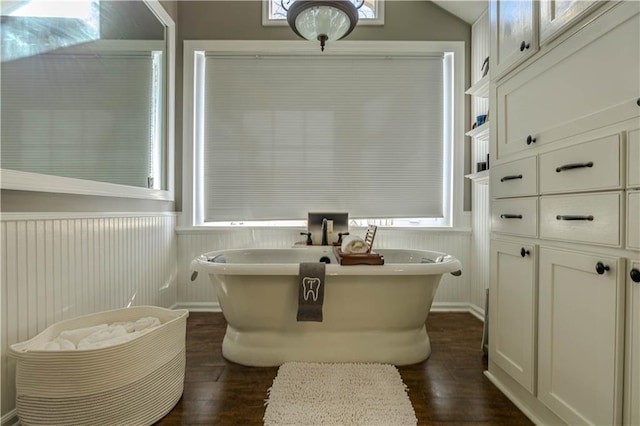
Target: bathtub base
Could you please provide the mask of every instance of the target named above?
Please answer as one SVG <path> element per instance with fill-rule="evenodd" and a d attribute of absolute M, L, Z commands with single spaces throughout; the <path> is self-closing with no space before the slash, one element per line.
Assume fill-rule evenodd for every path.
<path fill-rule="evenodd" d="M 386 363 L 396 365 L 406 365 L 418 363 L 427 359 L 431 352 L 430 342 L 425 327 L 407 330 L 375 331 L 324 331 L 320 330 L 288 332 L 262 331 L 239 331 L 228 325 L 222 346 L 222 353 L 225 359 L 242 365 L 262 367 L 277 366 L 289 361 L 339 363 L 349 362 L 372 363 Z"/>

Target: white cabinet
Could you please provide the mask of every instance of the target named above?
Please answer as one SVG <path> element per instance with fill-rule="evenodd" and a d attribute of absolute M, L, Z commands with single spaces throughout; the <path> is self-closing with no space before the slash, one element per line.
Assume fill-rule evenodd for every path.
<path fill-rule="evenodd" d="M 624 425 L 640 425 L 640 261 L 631 262 L 628 269 L 627 282 L 627 292 L 626 345 L 625 382 Z"/>
<path fill-rule="evenodd" d="M 514 0 L 500 1 L 492 0 L 489 4 L 490 19 L 492 23 L 491 34 L 490 66 L 492 77 L 497 78 L 523 61 L 537 51 L 536 29 L 536 15 L 533 0 Z"/>
<path fill-rule="evenodd" d="M 536 349 L 535 344 L 537 277 L 536 246 L 528 244 L 519 244 L 498 240 L 491 240 L 491 266 L 490 273 L 493 278 L 490 293 L 490 313 L 489 358 L 531 393 L 535 393 L 535 359 Z"/>
<path fill-rule="evenodd" d="M 586 424 L 611 425 L 620 424 L 622 411 L 622 373 L 624 317 L 624 260 L 616 257 L 597 255 L 540 247 L 538 355 L 538 398 L 568 424 Z"/>
<path fill-rule="evenodd" d="M 566 0 L 562 1 L 552 0 L 539 0 L 540 13 L 539 14 L 540 40 L 540 44 L 542 45 L 553 39 L 569 26 L 596 7 L 603 3 L 597 0 Z"/>
<path fill-rule="evenodd" d="M 640 58 L 640 49 L 637 42 L 640 38 L 640 2 L 624 2 L 603 15 L 596 25 L 586 27 L 520 72 L 510 75 L 495 88 L 495 105 L 491 105 L 491 112 L 496 111 L 497 132 L 491 158 L 501 159 L 515 153 L 534 150 L 540 146 L 617 122 L 636 117 L 638 113 L 637 99 L 640 93 L 640 81 L 638 77 Z"/>
<path fill-rule="evenodd" d="M 490 95 L 492 124 L 490 144 L 492 163 L 490 178 L 492 241 L 490 253 L 490 338 L 489 377 L 538 424 L 640 425 L 640 284 L 633 282 L 631 270 L 640 281 L 640 81 L 640 1 L 593 2 L 540 0 L 534 3 L 533 21 L 539 11 L 541 41 L 538 52 L 521 63 L 504 55 L 504 50 L 518 33 L 504 34 L 512 3 L 490 0 L 493 61 Z M 518 258 L 518 248 L 530 247 L 526 260 Z M 524 0 L 520 6 L 527 9 L 529 2 Z M 533 40 L 537 35 L 534 21 Z"/>

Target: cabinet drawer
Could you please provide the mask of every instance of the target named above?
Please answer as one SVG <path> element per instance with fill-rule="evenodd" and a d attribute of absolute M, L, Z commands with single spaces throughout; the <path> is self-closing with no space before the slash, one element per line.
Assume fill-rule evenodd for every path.
<path fill-rule="evenodd" d="M 622 188 L 622 176 L 620 164 L 621 148 L 620 135 L 617 134 L 540 155 L 540 194 L 595 190 L 616 189 Z"/>
<path fill-rule="evenodd" d="M 537 214 L 538 200 L 536 196 L 531 198 L 521 198 L 494 200 L 492 203 L 492 232 L 535 237 L 537 234 Z"/>
<path fill-rule="evenodd" d="M 524 70 L 498 86 L 496 90 L 497 133 L 496 138 L 497 159 L 580 133 L 638 116 L 637 96 L 640 91 L 640 82 L 637 65 L 640 61 L 640 51 L 636 44 L 628 41 L 640 39 L 640 19 L 635 2 L 619 5 L 598 21 L 604 25 L 611 25 L 612 29 L 606 32 L 594 25 L 587 26 Z M 608 79 L 603 85 L 603 76 L 611 75 L 611 70 L 615 70 L 615 77 Z"/>
<path fill-rule="evenodd" d="M 621 245 L 621 206 L 623 199 L 623 192 L 612 192 L 608 193 L 602 193 L 579 195 L 553 196 L 546 196 L 540 197 L 540 238 L 580 242 L 617 247 Z"/>
<path fill-rule="evenodd" d="M 537 168 L 536 157 L 530 157 L 524 159 L 495 166 L 490 170 L 490 186 L 493 198 L 502 198 L 520 196 L 537 195 Z"/>
<path fill-rule="evenodd" d="M 627 187 L 631 188 L 634 187 L 640 187 L 640 130 L 633 130 L 628 133 L 627 142 Z"/>
<path fill-rule="evenodd" d="M 635 250 L 640 250 L 640 191 L 629 191 L 627 195 L 627 248 Z"/>

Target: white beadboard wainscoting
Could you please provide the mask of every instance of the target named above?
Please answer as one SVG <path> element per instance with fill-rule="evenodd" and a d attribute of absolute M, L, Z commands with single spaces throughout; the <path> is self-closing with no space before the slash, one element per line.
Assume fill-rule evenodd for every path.
<path fill-rule="evenodd" d="M 178 307 L 183 308 L 206 311 L 219 309 L 209 277 L 201 273 L 194 282 L 190 281 L 191 271 L 189 266 L 194 257 L 209 251 L 238 248 L 289 247 L 303 238 L 299 234 L 302 229 L 264 228 L 210 229 L 178 229 Z M 434 300 L 433 310 L 459 310 L 470 311 L 477 315 L 482 315 L 485 300 L 479 300 L 477 306 L 470 306 L 470 284 L 474 279 L 471 268 L 471 231 L 404 229 L 385 229 L 379 228 L 376 235 L 375 248 L 399 248 L 432 250 L 448 253 L 458 258 L 463 264 L 463 274 L 459 277 L 454 277 L 448 274 L 443 277 Z M 364 235 L 367 229 L 350 229 L 353 235 Z"/>
<path fill-rule="evenodd" d="M 469 303 L 477 316 L 484 315 L 485 305 L 485 295 L 486 291 L 489 287 L 490 243 L 490 217 L 489 186 L 477 183 L 473 183 L 472 210 L 473 208 L 472 221 L 473 230 L 471 251 L 472 256 L 469 274 L 472 278 L 469 282 L 470 284 L 470 294 Z"/>
<path fill-rule="evenodd" d="M 1 406 L 2 424 L 12 424 L 15 419 L 15 363 L 7 357 L 8 345 L 31 338 L 50 325 L 61 320 L 96 312 L 129 306 L 150 305 L 170 307 L 177 303 L 177 270 L 176 215 L 172 213 L 127 214 L 89 213 L 6 213 L 0 222 L 1 301 L 1 351 L 2 365 Z"/>

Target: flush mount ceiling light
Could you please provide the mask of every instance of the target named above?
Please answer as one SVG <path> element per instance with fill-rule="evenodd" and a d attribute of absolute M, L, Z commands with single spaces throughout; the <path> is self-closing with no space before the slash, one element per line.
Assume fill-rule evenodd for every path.
<path fill-rule="evenodd" d="M 326 42 L 335 41 L 345 37 L 354 29 L 358 21 L 358 10 L 365 2 L 361 0 L 357 6 L 351 0 L 295 0 L 288 10 L 284 5 L 285 0 L 281 0 L 282 7 L 287 11 L 287 22 L 297 35 L 310 41 L 319 40 L 322 52 Z"/>

